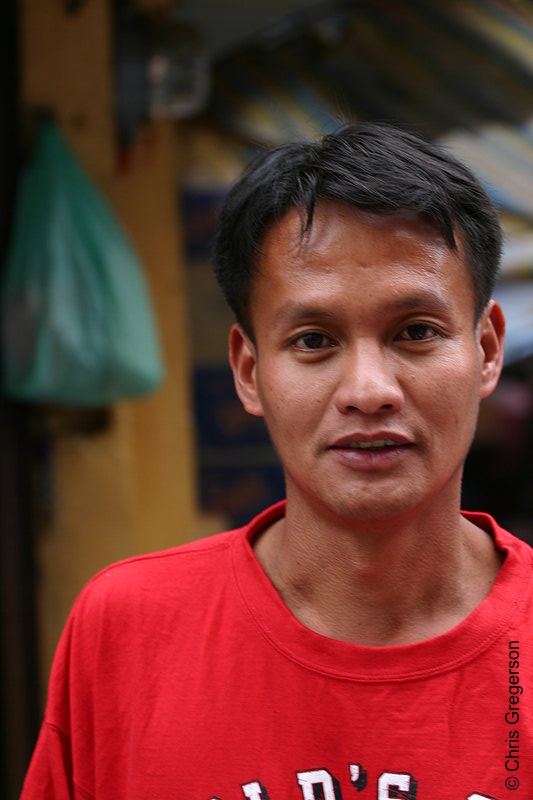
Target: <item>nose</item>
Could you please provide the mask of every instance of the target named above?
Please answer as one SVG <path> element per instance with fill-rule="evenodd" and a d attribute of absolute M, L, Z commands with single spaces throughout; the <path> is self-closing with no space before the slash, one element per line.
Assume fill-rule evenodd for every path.
<path fill-rule="evenodd" d="M 366 340 L 360 340 L 347 351 L 339 381 L 336 390 L 335 402 L 338 409 L 342 414 L 357 410 L 365 414 L 390 413 L 400 411 L 404 403 L 404 393 L 399 381 L 399 374 L 392 358 L 379 343 Z"/>

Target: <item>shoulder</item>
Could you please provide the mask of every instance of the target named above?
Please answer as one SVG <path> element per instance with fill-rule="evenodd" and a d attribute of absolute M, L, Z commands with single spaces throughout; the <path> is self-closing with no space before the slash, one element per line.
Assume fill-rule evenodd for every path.
<path fill-rule="evenodd" d="M 251 538 L 266 525 L 283 513 L 285 504 L 281 502 L 264 510 L 247 525 L 162 551 L 132 557 L 110 565 L 93 577 L 82 590 L 72 609 L 69 624 L 75 630 L 94 630 L 104 623 L 115 628 L 123 626 L 117 633 L 120 637 L 124 628 L 142 623 L 147 624 L 156 617 L 168 618 L 171 614 L 175 622 L 184 617 L 201 619 L 202 609 L 220 599 L 223 593 L 230 591 L 235 584 L 233 550 Z"/>
<path fill-rule="evenodd" d="M 142 606 L 146 610 L 168 603 L 176 605 L 201 592 L 203 587 L 211 586 L 228 575 L 231 547 L 238 538 L 246 535 L 246 529 L 236 529 L 183 545 L 157 552 L 131 557 L 108 566 L 95 575 L 83 588 L 71 612 L 76 617 L 87 614 L 120 609 L 131 612 Z"/>
<path fill-rule="evenodd" d="M 232 549 L 250 538 L 285 512 L 283 501 L 263 510 L 247 525 L 162 551 L 135 556 L 115 563 L 103 569 L 88 582 L 82 591 L 73 611 L 90 604 L 125 601 L 132 604 L 169 601 L 174 602 L 197 596 L 204 588 L 212 593 L 215 587 L 227 583 L 232 574 Z"/>
<path fill-rule="evenodd" d="M 488 597 L 493 611 L 499 609 L 505 614 L 506 624 L 508 628 L 515 624 L 524 623 L 528 629 L 528 637 L 533 631 L 531 624 L 533 617 L 533 548 L 526 542 L 503 528 L 488 514 L 476 512 L 463 512 L 464 516 L 478 527 L 484 530 L 492 537 L 497 548 L 502 555 L 502 562 L 500 568 Z"/>
<path fill-rule="evenodd" d="M 507 555 L 512 554 L 513 560 L 518 560 L 533 570 L 533 548 L 526 542 L 502 527 L 498 523 L 491 515 L 483 512 L 463 511 L 462 515 L 468 520 L 491 536 L 498 549 L 502 551 Z"/>
<path fill-rule="evenodd" d="M 64 719 L 64 695 L 71 675 L 76 684 L 76 697 L 85 696 L 93 682 L 101 684 L 104 675 L 126 675 L 133 665 L 143 663 L 143 659 L 155 657 L 154 648 L 161 650 L 171 641 L 178 647 L 191 632 L 200 630 L 206 615 L 220 597 L 233 594 L 231 562 L 232 543 L 247 534 L 244 528 L 167 550 L 130 558 L 110 565 L 98 573 L 84 586 L 73 605 L 56 650 L 49 689 L 48 718 L 54 720 L 62 730 L 67 730 L 69 722 Z"/>

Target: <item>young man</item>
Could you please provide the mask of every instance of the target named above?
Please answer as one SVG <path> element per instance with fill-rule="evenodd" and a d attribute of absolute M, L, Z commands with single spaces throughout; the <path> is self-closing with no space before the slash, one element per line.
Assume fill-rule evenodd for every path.
<path fill-rule="evenodd" d="M 73 609 L 55 659 L 45 720 L 23 793 L 23 799 L 130 800 L 337 800 L 359 796 L 373 800 L 501 800 L 533 797 L 532 550 L 482 513 L 459 513 L 462 467 L 474 433 L 479 402 L 493 391 L 501 371 L 504 323 L 500 307 L 490 299 L 499 261 L 501 236 L 496 213 L 472 174 L 439 148 L 387 126 L 355 126 L 325 138 L 322 143 L 283 146 L 255 164 L 230 193 L 221 217 L 214 265 L 238 321 L 230 332 L 230 355 L 237 391 L 247 411 L 265 418 L 285 472 L 287 501 L 265 511 L 245 528 L 162 553 L 131 559 L 104 571 L 85 588 Z"/>

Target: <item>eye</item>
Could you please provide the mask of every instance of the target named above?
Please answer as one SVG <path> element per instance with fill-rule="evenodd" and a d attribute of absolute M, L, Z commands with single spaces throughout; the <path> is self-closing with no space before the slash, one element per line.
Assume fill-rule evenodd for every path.
<path fill-rule="evenodd" d="M 412 323 L 402 330 L 398 338 L 405 341 L 429 341 L 439 336 L 439 332 L 437 328 L 427 323 Z"/>
<path fill-rule="evenodd" d="M 293 341 L 293 345 L 300 350 L 309 350 L 307 351 L 319 350 L 332 345 L 331 340 L 326 335 L 319 332 L 312 331 L 302 334 Z"/>

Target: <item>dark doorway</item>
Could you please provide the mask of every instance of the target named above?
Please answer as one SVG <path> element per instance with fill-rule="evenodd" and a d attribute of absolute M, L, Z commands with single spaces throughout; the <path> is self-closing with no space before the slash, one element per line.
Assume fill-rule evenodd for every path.
<path fill-rule="evenodd" d="M 0 663 L 0 796 L 8 800 L 15 800 L 19 797 L 22 780 L 35 739 L 39 713 L 36 663 L 33 564 L 30 505 L 28 413 L 25 407 L 8 402 L 0 395 L 0 643 L 2 656 Z M 2 102 L 0 113 L 0 268 L 4 265 L 12 216 L 20 150 L 20 120 L 18 90 L 18 33 L 16 0 L 5 0 L 0 5 L 0 95 Z"/>

